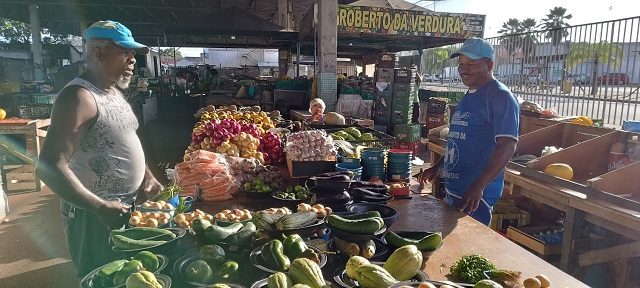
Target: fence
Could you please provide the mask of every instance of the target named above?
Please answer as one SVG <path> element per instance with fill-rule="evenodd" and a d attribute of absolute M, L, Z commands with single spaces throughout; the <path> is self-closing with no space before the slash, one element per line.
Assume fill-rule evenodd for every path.
<path fill-rule="evenodd" d="M 488 39 L 494 46 L 496 53 L 494 68 L 495 77 L 509 87 L 514 94 L 526 101 L 535 102 L 546 108 L 554 108 L 560 116 L 583 115 L 596 119 L 601 119 L 606 125 L 619 126 L 625 120 L 640 120 L 639 102 L 640 74 L 640 17 L 630 18 L 575 26 L 559 29 L 507 35 Z M 443 84 L 423 83 L 423 85 L 433 85 L 444 86 L 453 91 L 466 91 L 466 87 L 459 81 L 455 59 L 445 61 L 443 75 L 446 79 Z M 431 48 L 451 51 L 457 50 L 461 44 L 451 47 Z M 424 58 L 423 65 L 443 65 Z M 425 51 L 424 55 L 434 55 Z"/>

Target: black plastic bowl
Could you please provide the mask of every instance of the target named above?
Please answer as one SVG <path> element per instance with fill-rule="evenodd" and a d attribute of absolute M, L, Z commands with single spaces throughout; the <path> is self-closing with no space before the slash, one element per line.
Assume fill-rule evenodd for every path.
<path fill-rule="evenodd" d="M 381 204 L 365 203 L 355 203 L 347 206 L 347 211 L 355 213 L 362 213 L 370 211 L 378 211 L 383 219 L 386 226 L 388 228 L 394 223 L 398 221 L 400 212 L 398 210 L 390 206 Z"/>

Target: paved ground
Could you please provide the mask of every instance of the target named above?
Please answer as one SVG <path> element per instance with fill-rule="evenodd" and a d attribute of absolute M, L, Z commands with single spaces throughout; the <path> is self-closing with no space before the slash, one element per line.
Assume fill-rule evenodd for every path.
<path fill-rule="evenodd" d="M 62 287 L 69 288 L 78 287 L 75 269 L 69 260 L 63 228 L 59 210 L 60 199 L 46 188 L 40 192 L 9 195 L 10 212 L 8 217 L 9 221 L 0 225 L 0 288 L 49 287 Z M 190 140 L 191 129 L 195 121 L 192 115 L 196 110 L 188 103 L 177 102 L 170 105 L 169 109 L 161 112 L 158 119 L 147 124 L 140 132 L 149 165 L 157 178 L 165 180 L 164 173 L 164 164 L 169 163 L 170 167 L 181 161 L 184 151 Z M 415 166 L 415 171 L 426 166 Z M 426 154 L 422 154 L 423 159 L 427 161 Z M 157 164 L 163 163 L 162 167 Z"/>

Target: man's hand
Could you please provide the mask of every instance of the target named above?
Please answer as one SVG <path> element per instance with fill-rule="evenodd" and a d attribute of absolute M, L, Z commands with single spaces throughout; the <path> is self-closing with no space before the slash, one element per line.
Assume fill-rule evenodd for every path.
<path fill-rule="evenodd" d="M 420 187 L 424 187 L 425 182 L 431 182 L 440 173 L 440 169 L 437 169 L 436 165 L 431 167 L 425 170 L 420 174 L 418 179 L 420 186 Z"/>
<path fill-rule="evenodd" d="M 484 187 L 479 187 L 473 185 L 466 190 L 463 196 L 461 204 L 458 210 L 469 215 L 478 209 L 481 199 L 482 199 Z"/>
<path fill-rule="evenodd" d="M 96 213 L 99 220 L 110 230 L 119 228 L 126 224 L 128 220 L 130 205 L 117 201 L 104 201 L 104 204 L 100 207 Z"/>
<path fill-rule="evenodd" d="M 164 190 L 164 188 L 162 184 L 154 178 L 148 180 L 145 184 L 144 191 L 148 198 L 150 198 L 157 195 Z"/>

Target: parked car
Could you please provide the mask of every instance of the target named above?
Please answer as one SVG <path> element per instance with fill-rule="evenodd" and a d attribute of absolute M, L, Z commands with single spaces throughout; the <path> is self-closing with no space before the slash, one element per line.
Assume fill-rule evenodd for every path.
<path fill-rule="evenodd" d="M 584 74 L 580 73 L 582 74 L 571 74 L 569 77 L 573 83 L 583 85 L 590 84 L 591 82 L 591 75 Z"/>
<path fill-rule="evenodd" d="M 433 76 L 429 74 L 424 74 L 422 77 L 422 82 L 433 82 L 435 81 Z"/>
<path fill-rule="evenodd" d="M 620 85 L 624 85 L 630 82 L 630 78 L 628 74 L 624 73 L 607 73 L 597 78 L 597 83 L 601 84 Z"/>

